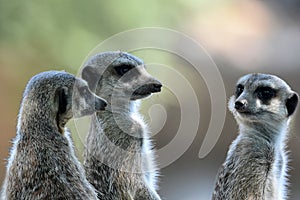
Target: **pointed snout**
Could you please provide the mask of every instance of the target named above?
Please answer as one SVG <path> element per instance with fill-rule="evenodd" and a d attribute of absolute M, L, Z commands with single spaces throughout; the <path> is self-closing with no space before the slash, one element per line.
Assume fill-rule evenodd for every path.
<path fill-rule="evenodd" d="M 154 83 L 153 85 L 152 83 L 150 87 L 151 93 L 160 92 L 161 90 L 162 84 L 160 83 Z"/>
<path fill-rule="evenodd" d="M 244 112 L 248 111 L 246 110 L 248 102 L 247 104 L 247 100 L 243 99 L 244 100 L 239 100 L 235 101 L 235 106 L 234 106 L 237 111 L 240 112 Z"/>
<path fill-rule="evenodd" d="M 107 105 L 107 101 L 102 98 L 101 98 L 97 96 L 95 96 L 95 110 L 98 111 L 105 110 L 105 108 Z"/>
<path fill-rule="evenodd" d="M 161 92 L 159 91 L 161 91 L 162 83 L 157 80 L 154 81 L 156 82 L 154 82 L 149 85 L 149 89 L 151 93 Z"/>

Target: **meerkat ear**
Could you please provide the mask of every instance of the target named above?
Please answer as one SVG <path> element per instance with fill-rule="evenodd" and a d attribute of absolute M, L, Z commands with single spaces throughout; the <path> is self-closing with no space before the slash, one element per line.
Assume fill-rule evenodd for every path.
<path fill-rule="evenodd" d="M 91 66 L 85 66 L 82 71 L 81 77 L 86 81 L 87 81 L 88 85 L 90 89 L 90 90 L 94 92 L 96 88 L 98 82 L 100 78 L 96 70 Z"/>
<path fill-rule="evenodd" d="M 56 97 L 58 105 L 58 113 L 63 114 L 61 113 L 65 113 L 67 109 L 68 99 L 67 100 L 68 96 L 68 88 L 64 87 L 57 89 L 56 93 Z"/>
<path fill-rule="evenodd" d="M 297 93 L 293 93 L 287 100 L 286 102 L 286 106 L 288 114 L 288 117 L 292 115 L 296 109 L 298 102 L 298 100 L 299 98 Z"/>

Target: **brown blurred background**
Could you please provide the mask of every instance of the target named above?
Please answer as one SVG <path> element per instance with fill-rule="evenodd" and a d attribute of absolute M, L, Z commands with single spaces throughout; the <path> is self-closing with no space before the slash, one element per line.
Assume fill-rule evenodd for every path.
<path fill-rule="evenodd" d="M 52 69 L 63 70 L 76 74 L 87 54 L 98 44 L 107 38 L 117 33 L 130 29 L 140 27 L 161 27 L 174 29 L 184 33 L 193 38 L 202 45 L 210 54 L 217 65 L 223 78 L 228 99 L 233 92 L 236 80 L 245 73 L 260 72 L 275 74 L 286 80 L 294 90 L 300 93 L 300 13 L 300 2 L 296 0 L 283 1 L 277 0 L 270 1 L 242 0 L 223 1 L 195 0 L 138 1 L 132 0 L 124 2 L 108 1 L 104 3 L 96 0 L 86 1 L 72 0 L 60 1 L 56 0 L 48 1 L 10 1 L 0 0 L 0 62 L 1 70 L 0 77 L 1 105 L 0 124 L 0 183 L 2 183 L 5 173 L 5 165 L 12 138 L 14 137 L 18 111 L 23 89 L 30 77 L 39 72 Z M 201 115 L 200 125 L 197 135 L 189 149 L 177 160 L 161 170 L 160 193 L 165 199 L 180 200 L 204 200 L 209 199 L 213 189 L 215 176 L 219 167 L 225 158 L 228 147 L 237 134 L 237 126 L 231 114 L 227 111 L 227 116 L 222 134 L 213 150 L 203 159 L 198 159 L 198 153 L 208 126 L 210 115 L 210 100 L 208 90 L 202 77 L 189 64 L 172 58 L 170 66 L 176 68 L 191 84 L 198 98 Z M 174 94 L 165 88 L 162 93 L 145 100 L 142 111 L 148 118 L 147 107 L 152 104 L 161 104 L 165 108 L 167 116 L 165 124 L 159 132 L 155 135 L 156 147 L 160 148 L 169 143 L 175 135 L 180 121 L 180 106 Z M 295 118 L 294 127 L 289 144 L 290 154 L 290 199 L 300 199 L 299 187 L 300 183 L 300 162 L 299 111 Z M 149 67 L 149 71 L 163 82 L 167 82 L 171 77 L 166 74 L 160 74 L 158 69 Z M 79 158 L 81 156 L 82 142 L 74 135 Z M 145 52 L 138 56 L 149 62 L 153 62 Z M 182 103 L 189 104 L 189 99 L 185 98 Z"/>

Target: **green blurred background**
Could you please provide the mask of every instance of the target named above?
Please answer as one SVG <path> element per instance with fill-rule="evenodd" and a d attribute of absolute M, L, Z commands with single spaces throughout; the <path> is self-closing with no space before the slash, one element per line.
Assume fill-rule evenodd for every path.
<path fill-rule="evenodd" d="M 286 80 L 296 92 L 300 92 L 300 23 L 300 3 L 296 0 L 283 1 L 277 0 L 270 1 L 242 0 L 219 0 L 215 1 L 203 0 L 190 0 L 140 1 L 136 0 L 118 1 L 105 1 L 53 0 L 49 1 L 43 0 L 12 1 L 0 0 L 0 89 L 1 93 L 0 108 L 0 183 L 2 183 L 5 173 L 5 165 L 12 139 L 15 135 L 15 130 L 18 111 L 23 89 L 30 77 L 42 71 L 53 69 L 66 71 L 76 74 L 84 59 L 94 47 L 104 40 L 117 33 L 135 28 L 152 27 L 159 27 L 175 29 L 188 35 L 204 46 L 218 66 L 223 78 L 228 98 L 233 93 L 235 82 L 242 74 L 253 72 L 264 72 L 278 75 Z M 210 104 L 208 91 L 202 78 L 194 74 L 192 67 L 187 64 L 172 61 L 173 65 L 190 81 L 197 95 L 201 112 L 200 127 L 196 138 L 191 146 L 180 159 L 161 170 L 160 193 L 165 199 L 183 200 L 209 199 L 212 192 L 216 173 L 218 168 L 224 160 L 229 145 L 236 136 L 236 123 L 228 112 L 222 136 L 212 152 L 205 159 L 199 159 L 197 155 L 209 122 L 210 110 L 206 104 Z M 147 100 L 143 111 L 146 115 L 147 104 L 164 102 L 168 117 L 163 129 L 154 137 L 158 148 L 164 145 L 174 137 L 180 116 L 179 105 L 171 94 L 160 94 L 152 100 Z M 294 128 L 289 145 L 291 152 L 290 174 L 291 186 L 291 199 L 300 199 L 299 187 L 300 183 L 300 163 L 299 112 L 295 119 Z M 150 68 L 150 72 L 155 76 L 159 75 L 162 82 L 167 82 L 170 77 Z M 74 136 L 79 158 L 81 155 L 82 143 Z M 145 52 L 140 58 L 147 60 L 147 56 Z M 190 102 L 188 98 L 183 103 Z"/>

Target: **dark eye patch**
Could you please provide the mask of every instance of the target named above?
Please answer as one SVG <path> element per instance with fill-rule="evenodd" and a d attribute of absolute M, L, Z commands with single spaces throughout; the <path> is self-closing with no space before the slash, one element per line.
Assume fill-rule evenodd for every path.
<path fill-rule="evenodd" d="M 242 94 L 244 90 L 244 86 L 240 84 L 236 87 L 236 89 L 235 96 L 238 97 Z"/>
<path fill-rule="evenodd" d="M 132 65 L 128 65 L 124 64 L 119 66 L 114 67 L 114 69 L 118 75 L 122 76 L 129 71 L 135 67 Z"/>
<path fill-rule="evenodd" d="M 276 90 L 270 87 L 260 87 L 256 89 L 255 93 L 256 93 L 258 98 L 263 101 L 265 102 L 270 100 L 276 96 L 277 92 Z"/>

